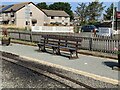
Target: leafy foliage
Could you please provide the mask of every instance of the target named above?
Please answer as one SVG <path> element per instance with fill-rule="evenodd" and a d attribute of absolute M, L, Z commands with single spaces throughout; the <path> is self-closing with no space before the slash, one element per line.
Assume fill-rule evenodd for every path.
<path fill-rule="evenodd" d="M 43 9 L 56 10 L 61 10 L 65 11 L 69 16 L 70 14 L 70 19 L 73 19 L 73 12 L 72 12 L 70 4 L 66 2 L 56 2 L 52 4 L 48 5 L 44 2 L 40 2 L 42 3 L 38 3 L 37 6 L 38 8 Z"/>
<path fill-rule="evenodd" d="M 106 12 L 104 15 L 104 19 L 107 20 L 111 20 L 111 16 L 113 15 L 113 5 L 114 7 L 113 2 L 110 6 L 110 8 L 109 6 L 105 12 Z"/>
<path fill-rule="evenodd" d="M 77 5 L 80 5 L 78 6 L 77 6 L 77 10 L 75 11 L 77 15 L 78 16 L 79 16 L 80 23 L 81 25 L 86 23 L 87 14 L 86 11 L 86 3 L 82 3 Z"/>
<path fill-rule="evenodd" d="M 85 25 L 87 23 L 92 23 L 90 24 L 95 23 L 99 20 L 98 19 L 101 15 L 101 14 L 105 7 L 102 5 L 104 4 L 97 1 L 94 2 L 92 2 L 87 5 L 86 3 L 77 4 L 80 6 L 78 6 L 76 12 L 75 10 L 76 13 L 79 17 L 81 22 L 79 23 L 83 23 L 84 21 Z"/>
<path fill-rule="evenodd" d="M 70 19 L 73 19 L 73 12 L 72 12 L 70 4 L 66 2 L 56 2 L 54 3 L 49 5 L 49 9 L 54 10 L 61 10 L 65 11 L 69 16 L 70 14 Z"/>
<path fill-rule="evenodd" d="M 91 2 L 93 3 L 89 3 L 89 4 L 86 11 L 87 11 L 88 19 L 89 22 L 96 22 L 101 15 L 101 14 L 105 7 L 104 8 L 103 3 L 95 2 Z"/>
<path fill-rule="evenodd" d="M 42 3 L 38 3 L 36 6 L 41 9 L 49 9 L 48 4 L 47 6 L 46 2 L 40 2 Z"/>

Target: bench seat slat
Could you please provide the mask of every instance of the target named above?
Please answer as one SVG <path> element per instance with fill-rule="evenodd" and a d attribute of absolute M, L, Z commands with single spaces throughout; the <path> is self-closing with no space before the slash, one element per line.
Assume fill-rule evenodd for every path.
<path fill-rule="evenodd" d="M 46 46 L 57 47 L 59 46 L 52 44 L 45 44 Z"/>

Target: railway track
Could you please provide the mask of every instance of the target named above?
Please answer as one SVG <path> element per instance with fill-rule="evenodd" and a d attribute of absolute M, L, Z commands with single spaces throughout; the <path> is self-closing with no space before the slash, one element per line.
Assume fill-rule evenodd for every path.
<path fill-rule="evenodd" d="M 56 81 L 61 83 L 62 84 L 63 84 L 73 90 L 80 89 L 82 88 L 86 90 L 96 90 L 96 89 L 82 83 L 68 77 L 58 74 L 49 72 L 36 67 L 33 66 L 35 65 L 29 65 L 28 63 L 18 60 L 14 59 L 15 56 L 11 54 L 11 56 L 10 54 L 8 58 L 7 55 L 3 55 L 6 53 L 2 53 L 2 57 L 1 55 L 0 58 L 3 60 L 7 60 L 5 61 L 11 62 L 15 64 L 26 68 L 31 70 L 37 74 L 41 74 Z"/>

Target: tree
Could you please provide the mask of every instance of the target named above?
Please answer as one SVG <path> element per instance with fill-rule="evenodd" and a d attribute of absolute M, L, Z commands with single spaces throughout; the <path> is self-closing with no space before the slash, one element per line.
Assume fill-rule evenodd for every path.
<path fill-rule="evenodd" d="M 80 3 L 82 4 L 78 4 L 77 9 L 75 12 L 76 12 L 77 16 L 79 16 L 80 25 L 85 24 L 87 17 L 86 8 L 86 6 L 87 8 L 86 3 Z"/>
<path fill-rule="evenodd" d="M 113 9 L 114 5 L 113 2 L 110 6 L 110 8 L 109 6 L 105 12 L 104 16 L 104 20 L 111 20 L 111 16 L 113 16 Z"/>
<path fill-rule="evenodd" d="M 54 3 L 49 5 L 49 9 L 54 10 L 61 10 L 65 11 L 69 16 L 70 14 L 70 18 L 72 21 L 73 17 L 73 12 L 72 12 L 70 4 L 66 2 L 56 2 Z"/>
<path fill-rule="evenodd" d="M 48 4 L 47 6 L 46 2 L 41 2 L 40 4 L 39 2 L 36 6 L 41 9 L 48 9 Z"/>
<path fill-rule="evenodd" d="M 101 14 L 105 7 L 104 8 L 103 3 L 98 2 L 98 0 L 95 1 L 87 4 L 85 3 L 77 4 L 80 6 L 78 6 L 76 11 L 75 11 L 78 16 L 79 16 L 80 20 L 80 24 L 82 25 L 83 24 L 87 24 L 85 23 L 89 24 L 93 24 L 97 22 L 98 22 L 98 18 L 103 14 Z"/>
<path fill-rule="evenodd" d="M 105 7 L 104 5 L 103 7 L 103 3 L 98 3 L 100 2 L 97 1 L 89 3 L 88 7 L 87 5 L 87 10 L 86 10 L 88 18 L 88 22 L 90 23 L 94 23 L 98 21 L 98 18 L 103 14 L 101 14 L 103 11 Z"/>

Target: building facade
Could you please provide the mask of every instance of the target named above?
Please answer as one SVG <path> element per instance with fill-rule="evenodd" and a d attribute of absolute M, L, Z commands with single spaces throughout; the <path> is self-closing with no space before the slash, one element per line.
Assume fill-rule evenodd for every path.
<path fill-rule="evenodd" d="M 69 15 L 65 12 L 63 11 L 47 10 L 42 10 L 37 7 L 34 3 L 30 2 L 22 2 L 24 3 L 15 4 L 11 5 L 3 6 L 0 7 L 0 24 L 2 24 L 15 25 L 15 26 L 23 28 L 27 26 L 43 26 L 47 24 L 47 25 L 49 24 L 60 23 L 64 25 L 69 25 L 70 21 Z M 59 15 L 59 16 L 54 14 L 54 13 L 58 13 Z M 51 12 L 49 16 L 48 13 L 48 12 Z"/>
<path fill-rule="evenodd" d="M 50 10 L 43 10 L 45 9 L 41 10 L 45 13 L 44 20 L 44 24 L 47 25 L 51 24 L 60 25 L 70 25 L 70 18 L 68 14 L 64 11 Z"/>

